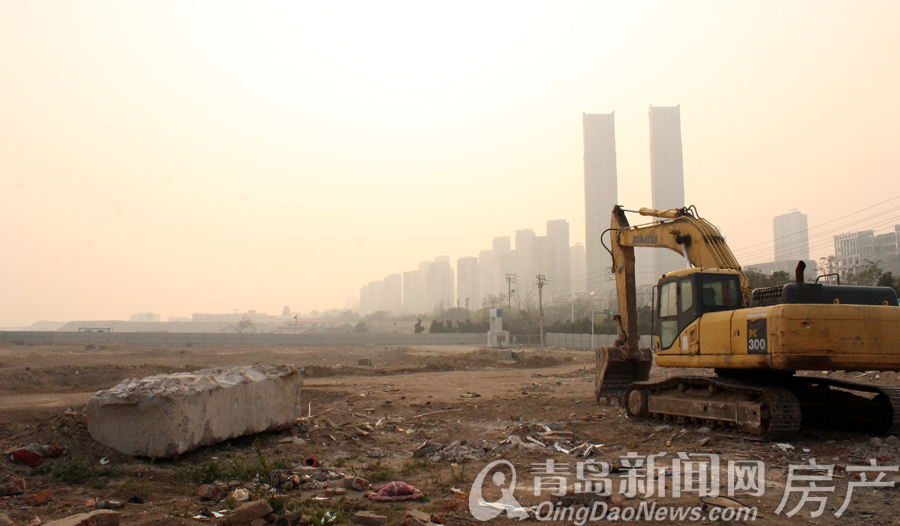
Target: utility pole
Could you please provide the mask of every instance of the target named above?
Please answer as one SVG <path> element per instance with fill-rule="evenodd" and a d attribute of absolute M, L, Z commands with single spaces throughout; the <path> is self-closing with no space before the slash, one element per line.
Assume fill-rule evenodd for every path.
<path fill-rule="evenodd" d="M 545 350 L 544 349 L 544 316 L 542 304 L 542 289 L 546 282 L 545 276 L 541 274 L 537 274 L 537 284 L 539 292 L 540 325 L 540 339 L 541 351 Z"/>
<path fill-rule="evenodd" d="M 515 274 L 506 273 L 506 280 L 508 284 L 508 311 L 511 311 L 511 283 L 514 278 L 515 278 Z"/>

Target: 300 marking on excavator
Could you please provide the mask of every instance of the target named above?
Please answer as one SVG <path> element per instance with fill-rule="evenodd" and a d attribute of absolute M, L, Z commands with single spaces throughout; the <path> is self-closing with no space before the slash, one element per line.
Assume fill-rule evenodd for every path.
<path fill-rule="evenodd" d="M 752 320 L 747 320 L 747 348 L 748 354 L 767 354 L 767 318 L 762 319 Z"/>

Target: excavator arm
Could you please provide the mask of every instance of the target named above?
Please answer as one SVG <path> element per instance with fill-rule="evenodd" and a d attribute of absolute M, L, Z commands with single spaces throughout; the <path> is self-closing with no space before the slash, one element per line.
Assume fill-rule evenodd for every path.
<path fill-rule="evenodd" d="M 637 321 L 635 262 L 634 247 L 648 247 L 669 249 L 685 257 L 687 265 L 700 268 L 733 269 L 739 273 L 744 297 L 744 304 L 748 305 L 751 291 L 747 277 L 716 227 L 696 215 L 696 209 L 687 208 L 660 210 L 645 208 L 638 210 L 627 210 L 617 205 L 612 212 L 610 234 L 610 252 L 612 256 L 612 269 L 616 282 L 619 314 L 614 317 L 618 328 L 618 337 L 613 346 L 605 346 L 597 350 L 597 364 L 595 394 L 597 400 L 621 398 L 630 383 L 648 379 L 652 356 L 650 349 L 639 347 L 640 338 Z M 658 219 L 650 224 L 631 226 L 625 215 L 627 211 Z"/>

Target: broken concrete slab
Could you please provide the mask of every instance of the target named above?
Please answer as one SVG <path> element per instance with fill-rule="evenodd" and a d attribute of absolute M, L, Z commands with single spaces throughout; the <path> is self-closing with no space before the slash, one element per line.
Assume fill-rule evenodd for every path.
<path fill-rule="evenodd" d="M 360 511 L 355 514 L 353 521 L 356 524 L 363 526 L 385 526 L 387 521 L 387 517 L 367 511 Z"/>
<path fill-rule="evenodd" d="M 266 500 L 256 500 L 258 501 L 249 502 L 239 507 L 226 517 L 222 523 L 226 526 L 238 526 L 251 523 L 254 519 L 260 519 L 273 512 L 272 509 Z"/>
<path fill-rule="evenodd" d="M 92 512 L 75 515 L 62 519 L 45 523 L 45 526 L 119 526 L 120 516 L 119 512 L 108 510 L 97 510 Z"/>
<path fill-rule="evenodd" d="M 297 368 L 291 365 L 271 365 L 258 364 L 251 366 L 206 369 L 193 372 L 157 375 L 139 379 L 126 379 L 111 389 L 98 392 L 89 400 L 86 410 L 88 431 L 94 439 L 125 454 L 154 458 L 171 458 L 205 445 L 209 445 L 240 436 L 291 427 L 299 415 L 302 378 Z"/>

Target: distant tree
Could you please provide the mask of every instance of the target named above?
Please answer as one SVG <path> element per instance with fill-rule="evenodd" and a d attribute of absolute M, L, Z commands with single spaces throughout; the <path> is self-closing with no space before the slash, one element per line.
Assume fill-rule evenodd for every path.
<path fill-rule="evenodd" d="M 783 271 L 775 271 L 768 276 L 753 270 L 747 270 L 745 272 L 748 278 L 751 289 L 770 287 L 782 285 L 793 282 L 794 280 L 792 276 L 787 272 Z"/>
<path fill-rule="evenodd" d="M 850 270 L 842 277 L 841 282 L 846 285 L 869 286 L 874 286 L 883 273 L 883 271 L 876 263 L 862 269 L 855 268 Z"/>
<path fill-rule="evenodd" d="M 345 310 L 339 314 L 339 320 L 345 323 L 350 323 L 358 321 L 360 318 L 359 314 L 351 310 Z"/>
<path fill-rule="evenodd" d="M 368 332 L 368 329 L 366 325 L 363 321 L 360 321 L 354 326 L 353 331 L 355 333 L 364 333 Z"/>
<path fill-rule="evenodd" d="M 429 328 L 429 333 L 443 333 L 444 331 L 444 327 L 443 323 L 436 320 L 432 320 L 432 321 Z"/>
<path fill-rule="evenodd" d="M 889 287 L 893 288 L 898 295 L 900 295 L 900 278 L 892 276 L 892 272 L 888 271 L 883 273 L 878 279 L 875 285 L 880 286 Z"/>
<path fill-rule="evenodd" d="M 495 309 L 502 308 L 507 302 L 507 295 L 504 293 L 499 293 L 495 294 L 485 294 L 482 299 L 482 307 L 485 309 Z"/>
<path fill-rule="evenodd" d="M 255 324 L 248 318 L 245 315 L 238 323 L 236 327 L 240 333 L 247 332 L 256 332 L 257 329 Z"/>
<path fill-rule="evenodd" d="M 415 334 L 419 334 L 424 332 L 425 329 L 421 322 L 421 318 L 420 320 L 419 318 L 414 326 L 414 330 Z"/>

